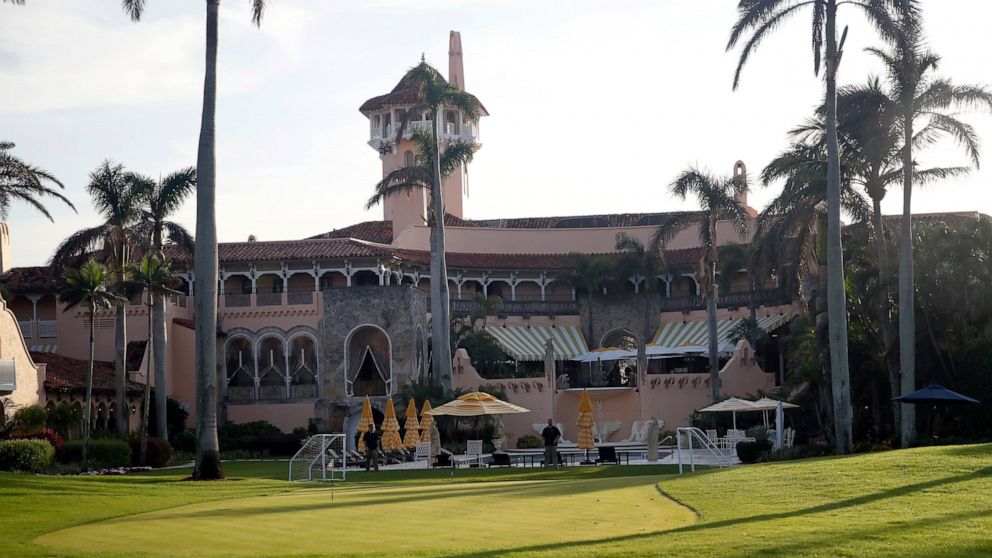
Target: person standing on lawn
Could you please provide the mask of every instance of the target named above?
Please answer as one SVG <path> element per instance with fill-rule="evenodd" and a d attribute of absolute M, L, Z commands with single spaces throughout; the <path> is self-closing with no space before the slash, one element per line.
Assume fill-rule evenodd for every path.
<path fill-rule="evenodd" d="M 372 467 L 377 473 L 379 470 L 378 458 L 379 450 L 379 436 L 374 424 L 371 424 L 368 431 L 363 434 L 363 438 L 366 448 L 366 455 L 365 470 L 368 472 Z"/>
<path fill-rule="evenodd" d="M 546 425 L 541 434 L 544 441 L 544 448 L 545 452 L 544 459 L 544 466 L 558 466 L 558 461 L 557 446 L 561 436 L 561 432 L 553 425 L 553 419 L 549 418 Z"/>

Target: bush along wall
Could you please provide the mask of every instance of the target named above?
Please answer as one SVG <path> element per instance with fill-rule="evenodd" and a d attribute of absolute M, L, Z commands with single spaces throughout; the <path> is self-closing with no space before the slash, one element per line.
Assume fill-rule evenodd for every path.
<path fill-rule="evenodd" d="M 95 469 L 125 467 L 131 464 L 132 449 L 127 442 L 116 439 L 90 439 L 88 450 L 88 468 Z M 72 440 L 65 443 L 64 462 L 74 464 L 82 462 L 82 440 Z"/>

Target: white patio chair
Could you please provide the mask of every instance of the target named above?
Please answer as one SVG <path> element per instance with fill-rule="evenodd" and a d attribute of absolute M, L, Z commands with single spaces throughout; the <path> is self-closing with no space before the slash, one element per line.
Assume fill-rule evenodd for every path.
<path fill-rule="evenodd" d="M 414 462 L 417 463 L 422 459 L 426 460 L 428 467 L 431 467 L 432 455 L 432 445 L 430 441 L 425 442 L 417 442 L 415 449 Z"/>
<path fill-rule="evenodd" d="M 794 444 L 795 434 L 795 430 L 791 427 L 785 429 L 783 443 L 786 448 L 791 448 Z"/>
<path fill-rule="evenodd" d="M 705 431 L 707 437 L 716 445 L 719 441 L 718 431 L 715 429 L 708 429 Z"/>
<path fill-rule="evenodd" d="M 483 442 L 482 440 L 468 440 L 467 443 L 466 455 L 470 457 L 474 456 L 477 460 L 480 467 L 482 466 Z"/>

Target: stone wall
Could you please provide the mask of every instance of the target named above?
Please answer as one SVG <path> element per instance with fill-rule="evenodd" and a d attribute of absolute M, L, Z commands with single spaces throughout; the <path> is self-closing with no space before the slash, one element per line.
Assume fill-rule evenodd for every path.
<path fill-rule="evenodd" d="M 380 355 L 389 367 L 391 377 L 390 396 L 422 374 L 426 365 L 424 346 L 429 335 L 428 316 L 428 293 L 411 286 L 400 285 L 385 287 L 378 286 L 341 289 L 328 289 L 323 292 L 324 308 L 320 329 L 323 378 L 323 398 L 318 404 L 318 417 L 323 419 L 323 429 L 339 432 L 350 427 L 351 418 L 360 411 L 362 398 L 349 396 L 346 390 L 346 345 L 352 333 L 361 326 L 373 326 L 383 330 L 389 341 L 389 355 Z M 373 398 L 378 408 L 386 398 Z"/>

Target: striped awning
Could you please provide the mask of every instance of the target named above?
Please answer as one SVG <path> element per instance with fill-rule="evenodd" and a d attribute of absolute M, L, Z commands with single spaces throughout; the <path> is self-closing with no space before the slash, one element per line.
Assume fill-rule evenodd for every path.
<path fill-rule="evenodd" d="M 662 323 L 655 335 L 651 345 L 673 349 L 684 347 L 706 347 L 709 342 L 707 320 L 698 320 L 697 321 L 675 322 Z M 718 342 L 722 347 L 730 343 L 730 336 L 733 329 L 742 319 L 722 319 L 717 322 Z M 766 331 L 771 331 L 789 321 L 793 317 L 790 315 L 777 314 L 757 317 L 758 325 Z"/>
<path fill-rule="evenodd" d="M 553 346 L 556 360 L 567 360 L 588 351 L 586 341 L 580 328 L 576 326 L 516 326 L 512 327 L 487 327 L 486 332 L 493 336 L 501 346 L 505 352 L 518 361 L 544 361 L 546 340 L 550 338 L 554 339 Z"/>
<path fill-rule="evenodd" d="M 29 347 L 29 352 L 49 353 L 53 353 L 57 352 L 58 344 L 34 344 Z"/>

